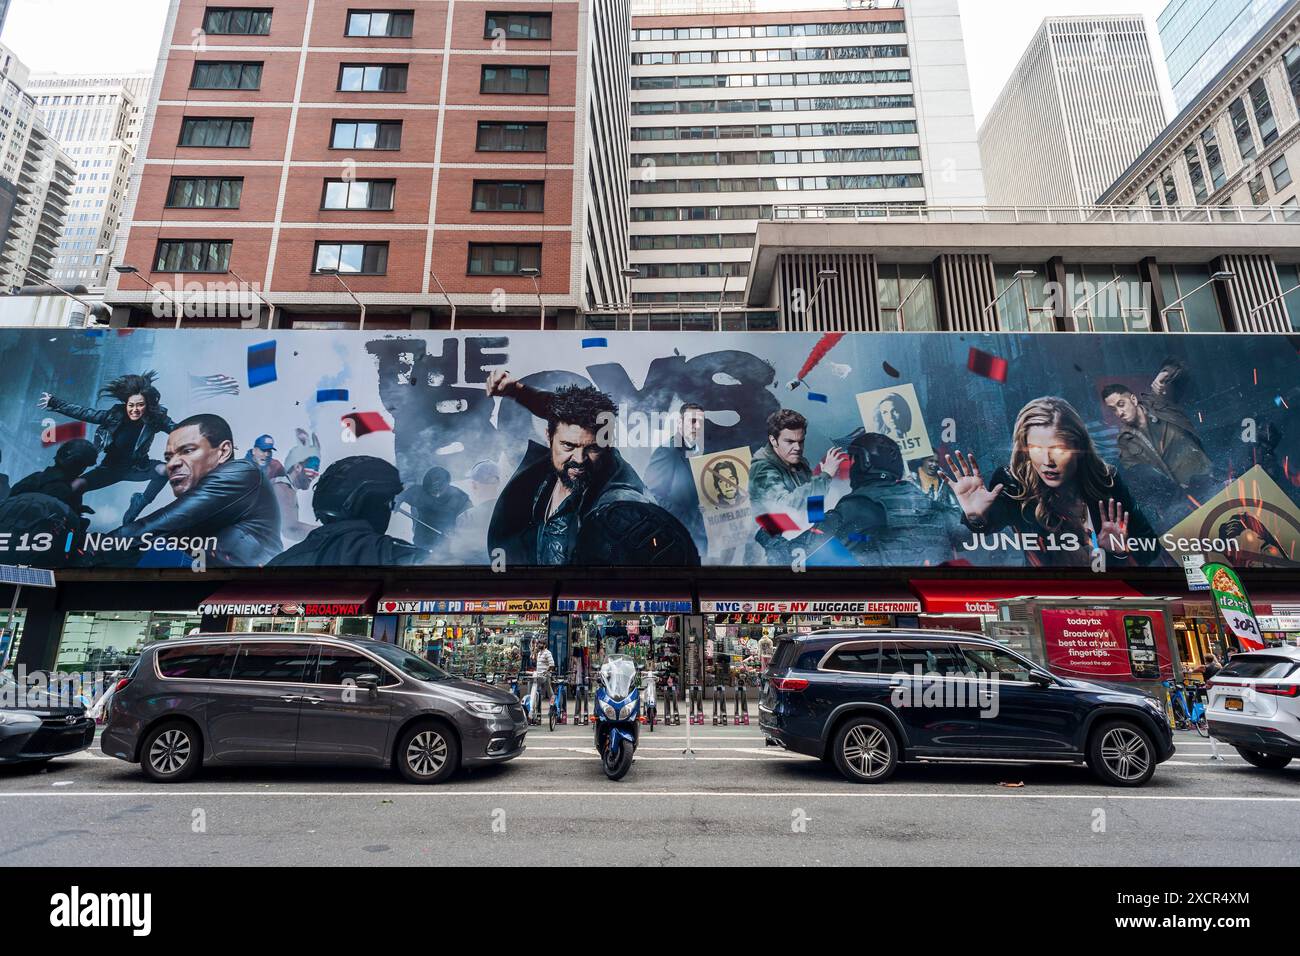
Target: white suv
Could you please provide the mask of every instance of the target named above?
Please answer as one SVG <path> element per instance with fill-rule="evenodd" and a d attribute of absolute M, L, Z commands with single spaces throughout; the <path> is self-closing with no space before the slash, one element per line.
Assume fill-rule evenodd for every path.
<path fill-rule="evenodd" d="M 1208 722 L 1210 735 L 1233 746 L 1243 758 L 1256 767 L 1273 770 L 1283 769 L 1294 757 L 1300 757 L 1300 648 L 1287 646 L 1235 655 L 1227 665 L 1213 677 L 1209 685 Z"/>

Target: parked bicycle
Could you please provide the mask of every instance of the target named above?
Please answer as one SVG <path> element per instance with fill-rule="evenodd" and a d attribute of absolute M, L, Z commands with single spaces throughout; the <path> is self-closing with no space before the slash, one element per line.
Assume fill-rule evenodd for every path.
<path fill-rule="evenodd" d="M 1180 685 L 1171 679 L 1162 682 L 1168 696 L 1170 711 L 1173 717 L 1175 729 L 1186 730 L 1195 728 L 1200 736 L 1208 738 L 1209 734 L 1206 710 L 1206 692 L 1203 686 L 1187 683 Z"/>

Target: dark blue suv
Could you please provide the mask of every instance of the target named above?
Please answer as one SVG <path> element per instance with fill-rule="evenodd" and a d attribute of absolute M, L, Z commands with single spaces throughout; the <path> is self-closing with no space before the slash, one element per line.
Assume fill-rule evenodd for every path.
<path fill-rule="evenodd" d="M 956 631 L 821 631 L 778 641 L 760 704 L 760 724 L 768 742 L 833 763 L 850 782 L 875 783 L 889 779 L 900 761 L 932 760 L 1085 762 L 1103 782 L 1118 786 L 1141 786 L 1151 778 L 1156 764 L 1170 758 L 1175 748 L 1162 702 L 1139 689 L 1058 677 L 988 638 Z"/>

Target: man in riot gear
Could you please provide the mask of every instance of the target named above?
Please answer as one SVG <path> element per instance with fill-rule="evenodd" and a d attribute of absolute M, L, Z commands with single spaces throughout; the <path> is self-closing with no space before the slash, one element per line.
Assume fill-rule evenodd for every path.
<path fill-rule="evenodd" d="M 436 553 L 446 551 L 455 530 L 458 517 L 473 505 L 468 494 L 451 483 L 451 476 L 447 469 L 440 466 L 433 466 L 426 471 L 419 486 L 405 490 L 399 497 L 398 503 L 409 505 L 413 513 L 413 539 L 416 547 Z"/>
<path fill-rule="evenodd" d="M 54 554 L 63 555 L 63 540 L 69 532 L 79 530 L 85 532 L 89 520 L 82 516 L 94 511 L 82 504 L 82 491 L 76 480 L 98 459 L 98 451 L 92 443 L 84 439 L 75 439 L 62 443 L 57 449 L 53 465 L 27 476 L 14 485 L 11 493 L 0 505 L 0 527 L 9 532 L 9 547 L 16 549 L 21 537 L 45 533 L 50 534 Z M 28 554 L 23 557 L 24 561 L 31 560 Z M 10 548 L 0 549 L 1 555 Z"/>
<path fill-rule="evenodd" d="M 842 498 L 827 515 L 822 530 L 835 536 L 863 564 L 873 566 L 905 566 L 938 565 L 952 559 L 954 542 L 962 536 L 955 512 L 928 496 L 913 483 L 906 480 L 903 458 L 897 442 L 882 434 L 859 429 L 840 443 L 850 457 L 850 493 Z"/>
<path fill-rule="evenodd" d="M 403 488 L 396 466 L 374 456 L 351 456 L 332 463 L 317 481 L 312 502 L 315 515 L 322 523 L 301 541 L 268 562 L 268 566 L 363 566 L 374 567 L 423 564 L 429 557 L 429 552 L 386 534 L 394 503 Z"/>

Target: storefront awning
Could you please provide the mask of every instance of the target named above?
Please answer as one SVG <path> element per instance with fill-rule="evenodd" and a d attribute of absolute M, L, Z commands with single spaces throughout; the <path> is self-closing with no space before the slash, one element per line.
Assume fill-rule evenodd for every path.
<path fill-rule="evenodd" d="M 198 613 L 211 616 L 287 617 L 338 617 L 371 615 L 374 610 L 374 597 L 378 587 L 377 583 L 320 581 L 297 584 L 253 585 L 242 583 L 228 583 L 199 604 Z"/>
<path fill-rule="evenodd" d="M 986 581 L 913 579 L 909 584 L 921 599 L 925 613 L 981 614 L 997 614 L 999 602 L 1020 598 L 1060 600 L 1081 599 L 1096 600 L 1139 598 L 1147 597 L 1123 581 L 1107 580 L 1102 581 L 1007 579 Z"/>
<path fill-rule="evenodd" d="M 694 613 L 694 604 L 688 584 L 640 583 L 636 582 L 618 583 L 565 582 L 561 587 L 556 609 L 561 612 L 574 613 L 682 614 Z"/>
<path fill-rule="evenodd" d="M 479 580 L 460 582 L 431 582 L 426 585 L 410 585 L 384 594 L 378 601 L 378 614 L 472 614 L 549 612 L 552 608 L 554 584 L 550 581 L 495 582 Z"/>
<path fill-rule="evenodd" d="M 918 614 L 922 606 L 916 596 L 901 587 L 892 585 L 865 585 L 858 587 L 837 584 L 785 582 L 766 584 L 700 585 L 700 608 L 702 613 L 806 614 L 811 615 L 862 614 Z"/>

